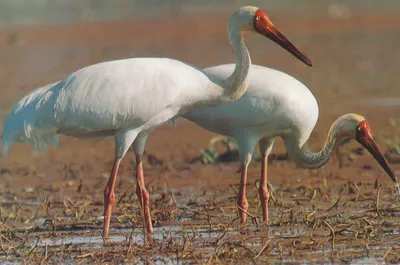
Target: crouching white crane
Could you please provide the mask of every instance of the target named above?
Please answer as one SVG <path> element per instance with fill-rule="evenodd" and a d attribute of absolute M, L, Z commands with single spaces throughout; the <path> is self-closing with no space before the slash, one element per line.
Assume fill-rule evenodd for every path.
<path fill-rule="evenodd" d="M 5 120 L 2 136 L 3 153 L 7 152 L 13 141 L 29 142 L 35 147 L 45 148 L 47 144 L 58 144 L 58 134 L 82 138 L 95 138 L 111 136 L 115 137 L 115 158 L 110 177 L 104 192 L 104 213 L 103 234 L 104 240 L 108 239 L 109 226 L 112 208 L 115 200 L 114 189 L 117 174 L 120 163 L 128 149 L 132 145 L 136 158 L 137 195 L 141 203 L 144 228 L 150 236 L 152 232 L 152 226 L 149 205 L 149 195 L 145 187 L 142 165 L 142 158 L 148 134 L 158 126 L 196 106 L 215 105 L 232 102 L 241 97 L 248 87 L 247 78 L 251 63 L 249 54 L 243 39 L 243 32 L 254 32 L 266 36 L 284 48 L 307 65 L 312 66 L 311 61 L 277 30 L 264 11 L 256 7 L 247 6 L 239 9 L 231 15 L 228 26 L 229 40 L 235 52 L 237 61 L 232 74 L 223 79 L 210 76 L 200 69 L 179 61 L 163 58 L 139 58 L 114 61 L 96 64 L 77 71 L 61 81 L 35 90 L 20 100 L 12 109 Z"/>
<path fill-rule="evenodd" d="M 246 220 L 246 213 L 240 209 L 247 211 L 248 207 L 245 192 L 245 187 L 247 175 L 247 168 L 251 160 L 254 149 L 258 141 L 262 160 L 261 178 L 259 192 L 264 221 L 268 223 L 268 206 L 269 194 L 267 188 L 267 159 L 272 149 L 275 137 L 280 136 L 283 140 L 290 159 L 300 166 L 306 168 L 319 168 L 328 162 L 331 153 L 341 139 L 346 137 L 355 139 L 368 150 L 395 183 L 396 179 L 387 161 L 377 147 L 372 137 L 370 127 L 364 117 L 356 114 L 347 114 L 340 117 L 332 124 L 324 147 L 318 152 L 313 152 L 308 149 L 307 142 L 318 118 L 318 106 L 315 98 L 306 86 L 292 77 L 282 72 L 261 66 L 253 65 L 249 77 L 250 84 L 246 93 L 238 100 L 232 103 L 215 107 L 207 107 L 197 108 L 181 116 L 192 121 L 203 128 L 217 133 L 232 136 L 237 142 L 241 164 L 241 179 L 237 201 L 242 225 Z M 222 79 L 228 76 L 234 70 L 234 65 L 228 64 L 208 68 L 204 71 L 210 76 L 217 79 Z"/>

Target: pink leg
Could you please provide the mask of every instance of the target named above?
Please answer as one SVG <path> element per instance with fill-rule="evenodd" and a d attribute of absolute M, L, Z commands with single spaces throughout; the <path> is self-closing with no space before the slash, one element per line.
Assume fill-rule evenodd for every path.
<path fill-rule="evenodd" d="M 247 167 L 244 163 L 242 166 L 241 173 L 241 178 L 238 196 L 237 201 L 237 205 L 240 207 L 239 210 L 238 210 L 241 217 L 241 224 L 244 225 L 246 221 L 246 214 L 244 211 L 248 212 L 248 203 L 246 197 L 245 191 L 246 187 L 247 175 Z"/>
<path fill-rule="evenodd" d="M 268 224 L 268 202 L 270 197 L 267 186 L 267 170 L 268 156 L 263 155 L 262 160 L 261 179 L 259 189 L 259 194 L 262 208 L 263 216 L 263 221 Z"/>
<path fill-rule="evenodd" d="M 136 193 L 140 202 L 142 209 L 142 216 L 145 230 L 150 237 L 153 232 L 149 204 L 150 206 L 149 195 L 149 194 L 145 187 L 144 180 L 143 170 L 142 165 L 142 156 L 140 155 L 136 155 L 136 161 L 137 167 L 136 171 L 137 183 Z"/>
<path fill-rule="evenodd" d="M 109 237 L 108 235 L 109 231 L 110 219 L 111 217 L 112 207 L 115 202 L 115 198 L 114 189 L 117 175 L 119 167 L 121 160 L 121 158 L 116 158 L 114 162 L 112 170 L 110 175 L 109 180 L 104 191 L 104 213 L 103 234 L 103 241 L 107 241 Z"/>

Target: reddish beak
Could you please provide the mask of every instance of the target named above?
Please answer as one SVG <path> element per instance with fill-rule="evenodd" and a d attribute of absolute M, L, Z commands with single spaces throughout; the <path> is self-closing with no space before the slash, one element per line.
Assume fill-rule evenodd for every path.
<path fill-rule="evenodd" d="M 313 65 L 310 59 L 296 47 L 278 30 L 272 25 L 269 25 L 269 27 L 258 28 L 259 33 L 267 37 L 276 43 L 296 57 L 298 59 L 307 65 L 311 67 L 313 66 Z"/>
<path fill-rule="evenodd" d="M 364 136 L 366 137 L 361 137 L 356 140 L 365 148 L 369 151 L 369 152 L 381 166 L 386 172 L 391 179 L 396 183 L 397 183 L 396 177 L 395 177 L 394 173 L 390 167 L 388 162 L 378 148 L 372 136 Z"/>

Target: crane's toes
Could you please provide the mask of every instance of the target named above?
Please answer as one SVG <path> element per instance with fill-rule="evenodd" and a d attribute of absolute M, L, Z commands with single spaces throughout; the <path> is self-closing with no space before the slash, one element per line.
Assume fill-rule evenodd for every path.
<path fill-rule="evenodd" d="M 148 245 L 148 246 L 153 244 L 154 240 L 152 234 L 147 233 L 145 236 L 145 244 Z"/>
<path fill-rule="evenodd" d="M 104 238 L 103 236 L 103 245 L 106 246 L 110 245 L 110 243 L 112 243 L 110 239 L 108 238 Z"/>
<path fill-rule="evenodd" d="M 261 222 L 259 225 L 259 229 L 262 230 L 268 230 L 269 229 L 269 225 L 268 222 Z"/>
<path fill-rule="evenodd" d="M 123 242 L 118 242 L 108 239 L 105 241 L 103 239 L 103 246 L 114 246 L 121 245 L 121 243 L 125 243 L 125 241 Z"/>
<path fill-rule="evenodd" d="M 247 227 L 241 226 L 239 230 L 239 233 L 242 235 L 247 235 L 251 233 L 249 232 L 251 232 L 249 227 Z"/>

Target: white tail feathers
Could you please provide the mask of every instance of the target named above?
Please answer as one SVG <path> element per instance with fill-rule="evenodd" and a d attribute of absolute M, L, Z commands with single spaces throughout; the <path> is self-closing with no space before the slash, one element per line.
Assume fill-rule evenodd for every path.
<path fill-rule="evenodd" d="M 53 83 L 40 88 L 36 89 L 28 94 L 13 106 L 6 118 L 3 126 L 2 137 L 2 155 L 6 155 L 13 142 L 19 142 L 30 143 L 33 147 L 45 150 L 48 144 L 58 146 L 58 142 L 57 128 L 42 127 L 42 121 L 49 115 L 48 110 L 44 107 L 47 100 L 48 101 L 51 94 L 50 89 L 57 83 Z"/>
<path fill-rule="evenodd" d="M 22 142 L 27 144 L 29 143 L 35 148 L 43 150 L 47 150 L 47 144 L 54 145 L 52 146 L 58 147 L 59 143 L 59 136 L 56 134 L 52 134 L 50 130 L 36 129 L 28 123 L 24 121 L 23 127 L 15 130 L 8 130 L 6 122 L 3 129 L 2 142 L 2 155 L 7 155 L 9 149 L 14 142 Z"/>
<path fill-rule="evenodd" d="M 48 144 L 59 147 L 58 146 L 59 142 L 59 138 L 57 134 L 45 134 L 51 132 L 51 130 L 36 129 L 29 124 L 25 123 L 24 122 L 24 127 L 25 135 L 24 142 L 25 142 L 29 141 L 34 148 L 37 148 L 42 150 L 46 150 Z"/>
<path fill-rule="evenodd" d="M 3 140 L 3 136 L 1 137 L 2 139 L 2 151 L 1 155 L 3 156 L 7 155 L 9 149 L 12 143 L 13 142 L 7 142 Z"/>

